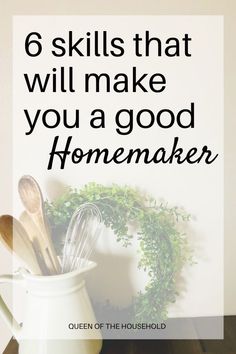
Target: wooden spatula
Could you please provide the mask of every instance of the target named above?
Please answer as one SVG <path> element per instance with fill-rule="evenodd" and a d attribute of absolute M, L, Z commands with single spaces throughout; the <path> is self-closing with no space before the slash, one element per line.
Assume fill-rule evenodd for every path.
<path fill-rule="evenodd" d="M 50 231 L 48 225 L 45 214 L 41 190 L 38 184 L 35 179 L 31 176 L 26 176 L 22 177 L 19 182 L 18 188 L 21 199 L 24 206 L 27 212 L 30 216 L 40 232 L 41 236 L 38 241 L 43 256 L 46 264 L 51 273 L 60 273 L 60 266 L 53 243 L 51 237 Z"/>
<path fill-rule="evenodd" d="M 29 214 L 26 211 L 22 212 L 19 218 L 20 221 L 26 230 L 32 243 L 34 249 L 41 269 L 44 275 L 51 275 L 55 274 L 55 272 L 51 273 L 50 268 L 49 270 L 47 266 L 44 259 L 43 253 L 40 246 L 40 242 L 39 242 L 42 238 L 42 236 L 37 226 L 32 219 Z"/>

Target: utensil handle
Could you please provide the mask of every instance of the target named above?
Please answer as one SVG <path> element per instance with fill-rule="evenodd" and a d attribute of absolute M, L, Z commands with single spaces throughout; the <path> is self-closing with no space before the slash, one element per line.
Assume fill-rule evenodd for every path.
<path fill-rule="evenodd" d="M 21 330 L 21 326 L 20 325 L 16 320 L 1 296 L 0 297 L 0 314 L 5 322 L 12 332 L 16 339 L 18 338 Z M 22 275 L 18 273 L 19 274 L 11 275 L 4 275 L 0 276 L 0 284 L 9 283 L 24 284 L 24 279 Z"/>

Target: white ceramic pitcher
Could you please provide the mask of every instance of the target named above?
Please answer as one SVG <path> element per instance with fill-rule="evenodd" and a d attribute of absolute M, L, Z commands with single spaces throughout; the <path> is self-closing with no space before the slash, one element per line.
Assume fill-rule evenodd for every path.
<path fill-rule="evenodd" d="M 20 326 L 16 321 L 0 296 L 0 313 L 12 331 L 19 344 L 19 354 L 99 354 L 102 344 L 101 333 L 97 326 L 94 314 L 85 286 L 84 274 L 96 266 L 95 262 L 89 262 L 83 269 L 64 274 L 52 276 L 39 276 L 33 275 L 25 271 L 20 271 L 18 274 L 1 276 L 0 283 L 17 283 L 25 287 L 27 293 L 26 298 L 26 307 L 23 326 Z M 87 323 L 92 324 L 93 329 L 76 329 L 78 324 L 82 325 Z M 70 329 L 70 327 L 75 327 L 75 329 Z"/>

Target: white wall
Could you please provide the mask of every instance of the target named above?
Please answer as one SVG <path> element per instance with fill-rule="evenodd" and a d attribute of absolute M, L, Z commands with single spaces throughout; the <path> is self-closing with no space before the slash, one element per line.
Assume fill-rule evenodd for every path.
<path fill-rule="evenodd" d="M 234 272 L 236 265 L 236 260 L 234 254 L 236 247 L 236 239 L 234 236 L 234 232 L 236 224 L 234 212 L 235 208 L 236 192 L 234 186 L 236 174 L 236 165 L 234 160 L 235 140 L 234 136 L 235 126 L 234 85 L 236 75 L 234 66 L 235 62 L 235 42 L 233 39 L 236 34 L 235 21 L 236 13 L 235 2 L 228 0 L 227 2 L 218 0 L 210 1 L 200 1 L 190 4 L 190 1 L 162 1 L 158 3 L 154 0 L 153 1 L 139 2 L 133 0 L 128 2 L 123 0 L 116 4 L 105 0 L 93 2 L 55 1 L 48 2 L 38 1 L 33 3 L 29 1 L 11 1 L 6 5 L 2 5 L 1 18 L 1 29 L 0 34 L 2 57 L 2 61 L 0 69 L 1 85 L 1 97 L 0 112 L 1 120 L 0 141 L 0 153 L 2 164 L 2 170 L 0 188 L 0 197 L 1 201 L 0 210 L 1 213 L 9 212 L 11 208 L 11 168 L 10 164 L 11 158 L 10 154 L 11 148 L 10 142 L 11 122 L 10 124 L 11 109 L 11 14 L 39 14 L 43 13 L 80 14 L 225 14 L 225 79 L 225 198 L 225 314 L 236 314 L 236 283 Z M 10 333 L 6 329 L 5 325 L 0 321 L 0 352 L 10 337 Z M 5 251 L 0 246 L 1 273 L 9 271 L 9 259 Z M 7 293 L 2 296 L 9 296 L 9 289 Z"/>
<path fill-rule="evenodd" d="M 191 61 L 186 62 L 186 58 L 179 58 L 174 69 L 172 60 L 158 58 L 158 70 L 167 74 L 167 92 L 160 95 L 140 93 L 123 95 L 118 98 L 116 93 L 109 93 L 109 106 L 107 102 L 107 95 L 92 93 L 88 95 L 81 93 L 81 88 L 77 93 L 65 96 L 60 93 L 31 94 L 26 91 L 22 73 L 29 71 L 43 73 L 54 66 L 61 65 L 61 59 L 48 58 L 46 46 L 59 32 L 63 37 L 71 29 L 76 36 L 79 21 L 79 33 L 93 32 L 93 18 L 54 18 L 54 26 L 51 30 L 51 21 L 47 18 L 16 18 L 14 24 L 14 78 L 15 90 L 14 103 L 13 166 L 14 215 L 21 213 L 17 185 L 21 176 L 27 173 L 35 176 L 47 195 L 51 191 L 47 184 L 54 179 L 77 188 L 91 181 L 104 184 L 116 183 L 136 187 L 147 192 L 158 200 L 163 199 L 171 205 L 182 206 L 196 218 L 190 224 L 188 237 L 194 238 L 195 244 L 192 248 L 198 248 L 195 256 L 198 264 L 189 270 L 182 300 L 178 299 L 178 308 L 173 306 L 169 315 L 183 317 L 214 315 L 223 313 L 223 269 L 222 265 L 223 251 L 222 247 L 223 185 L 222 133 L 223 121 L 223 62 L 219 59 L 222 54 L 222 19 L 206 17 L 179 17 L 174 20 L 172 16 L 155 19 L 150 17 L 148 25 L 150 32 L 164 38 L 168 33 L 181 35 L 187 28 L 193 39 Z M 211 150 L 221 156 L 210 166 L 204 164 L 194 165 L 164 165 L 126 164 L 120 165 L 88 164 L 74 165 L 67 162 L 64 170 L 57 169 L 57 160 L 51 171 L 46 171 L 47 159 L 55 134 L 60 136 L 59 144 L 63 146 L 68 136 L 73 134 L 72 147 L 82 147 L 85 151 L 91 147 L 108 148 L 111 152 L 121 145 L 127 151 L 132 147 L 147 147 L 153 152 L 160 146 L 165 146 L 168 152 L 171 148 L 174 136 L 179 136 L 179 145 L 187 148 L 197 146 L 201 152 L 202 145 L 207 144 Z M 156 124 L 150 129 L 139 129 L 134 120 L 134 132 L 128 136 L 118 136 L 112 113 L 122 107 L 134 107 L 134 112 L 147 106 L 155 112 L 162 107 L 171 107 L 174 112 L 189 106 L 193 99 L 196 105 L 196 127 L 187 131 L 176 127 L 163 131 Z M 26 107 L 31 113 L 44 106 L 51 99 L 51 106 L 59 110 L 68 108 L 68 117 L 72 120 L 75 110 L 80 109 L 80 128 L 69 131 L 62 125 L 55 130 L 45 129 L 39 119 L 33 135 L 25 136 L 25 120 L 21 113 Z M 137 32 L 142 33 L 147 29 L 146 18 L 122 18 L 124 28 L 120 29 L 120 18 L 103 17 L 95 20 L 95 28 L 103 26 L 124 38 L 125 43 L 129 43 L 130 36 Z M 80 75 L 96 68 L 96 72 L 105 72 L 108 66 L 111 77 L 116 75 L 119 61 L 112 59 L 81 61 L 78 69 L 78 58 L 71 58 L 70 63 Z M 21 48 L 30 27 L 35 28 L 42 35 L 44 51 L 37 62 L 29 58 Z M 120 73 L 131 65 L 137 65 L 138 71 L 149 72 L 151 76 L 157 69 L 155 55 L 141 62 L 134 57 L 131 50 L 126 50 L 125 63 L 118 68 Z M 91 129 L 87 123 L 90 113 L 95 107 L 104 107 L 106 114 L 106 129 L 100 130 Z M 135 270 L 130 271 L 130 278 L 134 284 L 133 292 L 129 293 L 130 289 L 125 287 L 120 280 L 123 291 L 130 298 L 136 295 L 140 282 L 140 274 Z M 111 282 L 114 277 L 113 271 L 114 256 L 104 276 Z M 116 254 L 123 255 L 125 249 L 119 250 L 114 244 L 110 249 Z M 138 262 L 137 252 L 129 250 L 130 264 L 134 258 Z M 98 277 L 98 268 L 95 272 L 98 280 L 97 288 L 101 290 L 100 284 L 105 277 Z M 101 247 L 101 251 L 107 256 L 110 252 L 108 248 Z M 115 289 L 111 295 L 117 299 L 118 293 Z M 104 285 L 104 301 L 108 298 Z M 147 281 L 141 283 L 143 289 Z M 129 31 L 130 24 L 132 29 L 131 35 Z M 203 88 L 202 77 L 205 77 Z M 212 105 L 213 98 L 216 103 Z"/>

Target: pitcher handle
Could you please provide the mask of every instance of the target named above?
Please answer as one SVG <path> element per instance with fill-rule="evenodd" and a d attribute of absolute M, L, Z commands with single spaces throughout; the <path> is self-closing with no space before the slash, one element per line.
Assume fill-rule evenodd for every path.
<path fill-rule="evenodd" d="M 0 313 L 3 319 L 12 332 L 16 339 L 17 337 L 18 339 L 21 330 L 21 326 L 20 325 L 16 320 L 1 296 L 0 297 Z M 24 285 L 25 281 L 25 280 L 21 271 L 19 271 L 12 275 L 4 275 L 0 276 L 0 284 L 6 283 L 19 284 Z"/>

